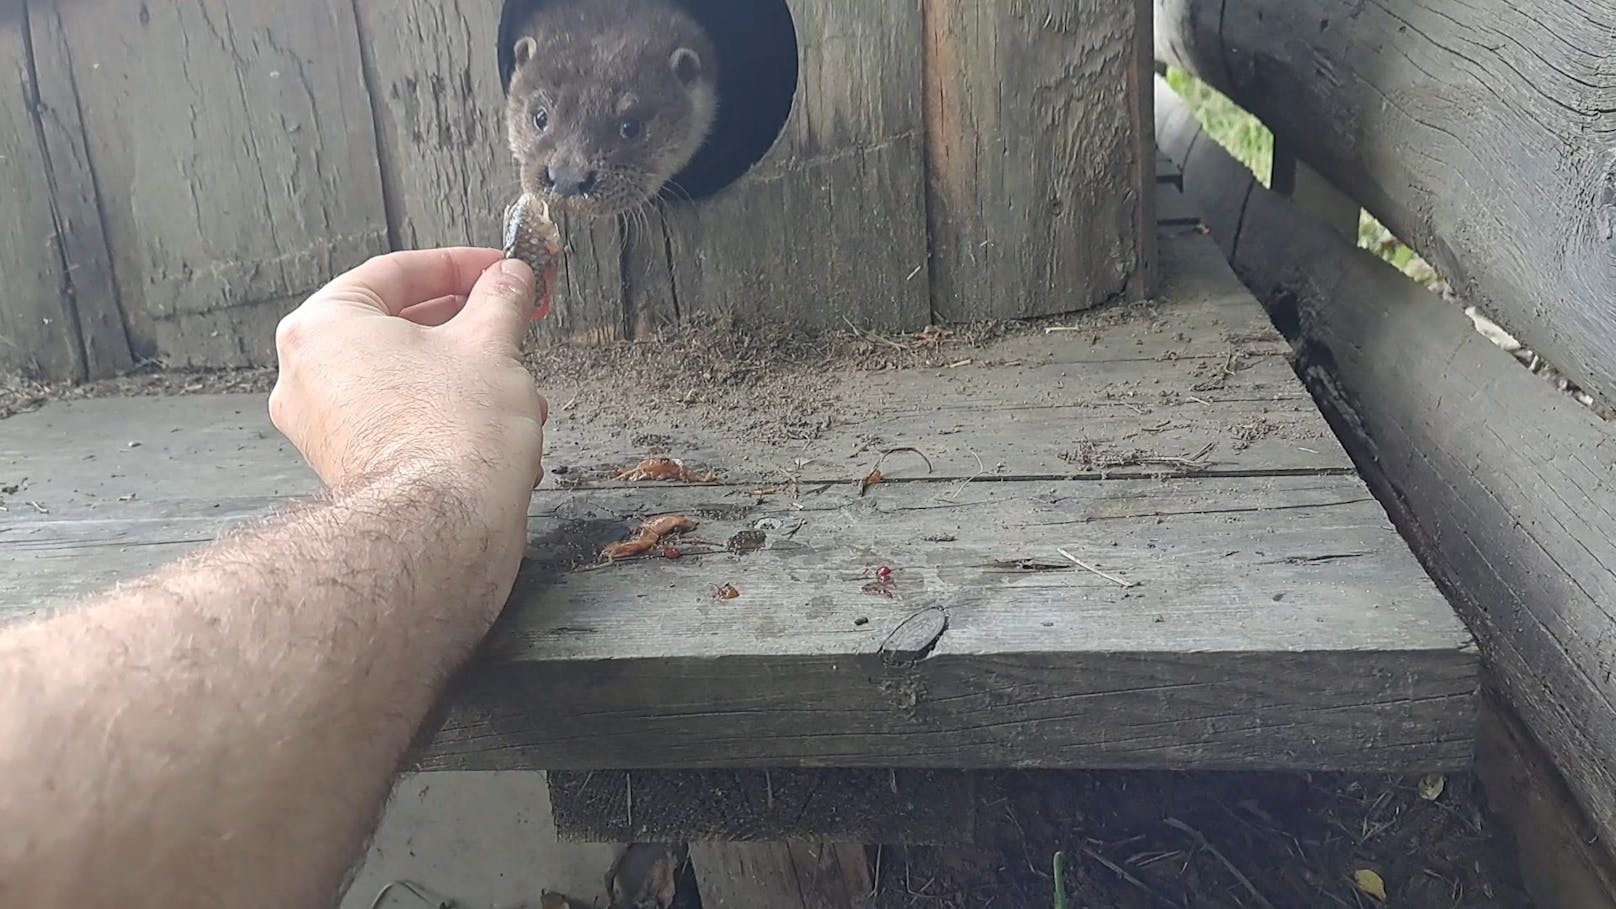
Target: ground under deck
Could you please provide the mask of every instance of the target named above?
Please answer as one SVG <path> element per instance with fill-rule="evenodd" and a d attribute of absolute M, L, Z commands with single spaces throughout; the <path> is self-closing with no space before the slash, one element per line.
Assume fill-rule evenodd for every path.
<path fill-rule="evenodd" d="M 1082 331 L 1021 331 L 988 343 L 945 345 L 933 366 L 872 371 L 832 359 L 801 371 L 803 402 L 792 432 L 771 435 L 715 409 L 685 404 L 686 386 L 637 391 L 608 376 L 540 380 L 555 409 L 546 463 L 567 468 L 533 496 L 531 556 L 506 617 L 452 699 L 446 722 L 421 759 L 424 768 L 1083 767 L 1435 769 L 1469 762 L 1478 664 L 1467 633 L 1390 526 L 1286 363 L 1284 346 L 1205 236 L 1164 220 L 1161 250 L 1165 283 L 1156 302 L 1081 317 Z M 48 609 L 201 545 L 234 522 L 316 489 L 313 478 L 269 425 L 261 396 L 195 396 L 78 400 L 0 422 L 0 482 L 21 488 L 0 498 L 0 608 L 13 617 Z M 626 537 L 643 516 L 674 511 L 699 520 L 694 537 L 721 545 L 741 530 L 766 527 L 763 549 L 637 561 L 588 568 L 602 544 Z M 606 470 L 663 452 L 720 475 L 701 486 L 612 482 Z M 883 483 L 859 491 L 881 451 L 910 446 L 882 462 Z M 614 410 L 614 396 L 650 395 L 650 406 Z M 878 566 L 894 569 L 888 590 L 869 588 Z M 714 597 L 728 583 L 740 597 Z"/>

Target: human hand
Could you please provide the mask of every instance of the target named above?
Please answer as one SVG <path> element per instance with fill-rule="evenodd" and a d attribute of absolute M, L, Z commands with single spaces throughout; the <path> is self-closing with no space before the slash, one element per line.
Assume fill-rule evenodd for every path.
<path fill-rule="evenodd" d="M 492 249 L 456 248 L 391 253 L 379 256 L 332 280 L 281 321 L 276 336 L 280 372 L 268 404 L 273 423 L 297 447 L 326 486 L 338 488 L 381 475 L 432 474 L 477 497 L 470 503 L 504 526 L 524 525 L 529 494 L 542 476 L 542 428 L 548 408 L 519 357 L 520 342 L 530 323 L 535 279 L 529 267 Z"/>

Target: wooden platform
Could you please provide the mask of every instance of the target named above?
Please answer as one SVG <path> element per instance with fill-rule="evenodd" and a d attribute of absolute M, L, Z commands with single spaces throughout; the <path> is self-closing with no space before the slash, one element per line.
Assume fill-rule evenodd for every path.
<path fill-rule="evenodd" d="M 548 464 L 624 466 L 658 450 L 719 470 L 720 482 L 702 487 L 600 482 L 534 494 L 530 563 L 486 655 L 453 694 L 447 720 L 421 758 L 421 768 L 1118 767 L 1426 770 L 1464 766 L 1472 756 L 1478 664 L 1470 638 L 1399 539 L 1287 366 L 1286 350 L 1213 246 L 1194 226 L 1162 226 L 1164 289 L 1158 301 L 1085 316 L 1082 331 L 1027 331 L 947 355 L 951 366 L 834 373 L 826 420 L 789 445 L 758 440 L 671 401 L 652 422 L 626 425 L 590 411 L 603 389 L 545 383 L 555 409 Z M 312 477 L 270 426 L 258 396 L 192 396 L 74 401 L 0 423 L 0 484 L 23 483 L 0 501 L 0 601 L 10 617 L 42 611 L 199 546 L 232 522 L 314 489 Z M 672 510 L 700 520 L 695 536 L 722 546 L 740 531 L 764 529 L 763 548 L 573 570 L 648 515 Z M 859 489 L 881 450 L 918 448 L 886 457 L 882 484 Z M 869 587 L 880 565 L 893 569 L 889 590 Z M 724 583 L 741 591 L 735 600 L 714 597 Z"/>

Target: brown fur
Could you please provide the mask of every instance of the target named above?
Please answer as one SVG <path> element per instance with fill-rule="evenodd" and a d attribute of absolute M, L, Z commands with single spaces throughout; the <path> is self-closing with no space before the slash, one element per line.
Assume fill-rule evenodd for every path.
<path fill-rule="evenodd" d="M 542 196 L 554 210 L 598 217 L 623 213 L 647 204 L 696 152 L 711 129 L 716 110 L 716 53 L 704 30 L 672 0 L 551 0 L 540 5 L 519 33 L 507 110 L 508 141 L 519 168 L 523 190 Z M 585 195 L 559 196 L 545 184 L 546 174 L 570 170 L 595 174 L 595 183 Z M 535 113 L 543 109 L 549 122 L 542 131 L 535 123 Z M 639 124 L 637 136 L 624 137 L 624 122 Z"/>

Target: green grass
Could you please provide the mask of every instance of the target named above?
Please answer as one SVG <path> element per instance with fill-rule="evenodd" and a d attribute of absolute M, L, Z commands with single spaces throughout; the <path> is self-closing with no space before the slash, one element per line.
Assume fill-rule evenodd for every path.
<path fill-rule="evenodd" d="M 1064 852 L 1055 852 L 1053 859 L 1054 900 L 1053 909 L 1070 909 L 1069 898 L 1065 884 L 1064 867 Z"/>
<path fill-rule="evenodd" d="M 1211 87 L 1179 69 L 1169 67 L 1166 79 L 1170 86 L 1190 107 L 1206 132 L 1250 170 L 1264 186 L 1269 186 L 1273 155 L 1273 135 L 1261 122 Z M 1432 269 L 1410 248 L 1398 240 L 1368 212 L 1361 212 L 1359 226 L 1359 246 L 1371 251 L 1416 280 L 1429 287 L 1438 288 L 1441 282 Z"/>

